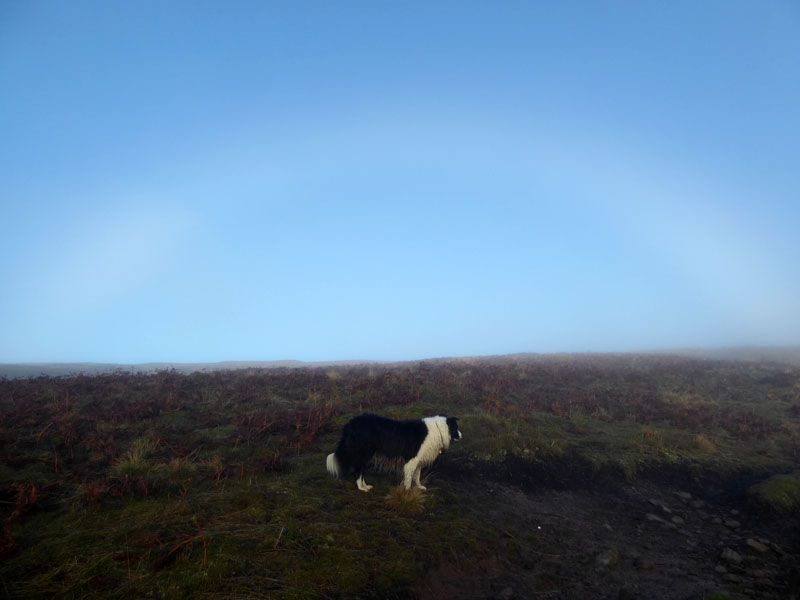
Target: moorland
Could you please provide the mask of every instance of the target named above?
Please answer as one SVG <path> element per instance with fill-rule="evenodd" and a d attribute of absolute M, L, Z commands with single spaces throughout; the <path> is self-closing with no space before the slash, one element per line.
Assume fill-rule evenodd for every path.
<path fill-rule="evenodd" d="M 0 594 L 13 598 L 442 598 L 777 599 L 800 596 L 800 365 L 776 360 L 734 360 L 652 355 L 555 355 L 443 360 L 384 365 L 375 363 L 184 373 L 172 370 L 143 374 L 124 372 L 0 379 Z M 343 424 L 362 411 L 402 419 L 441 414 L 457 416 L 464 438 L 422 474 L 426 492 L 404 492 L 393 473 L 368 473 L 373 490 L 367 494 L 325 473 L 325 456 L 334 449 Z"/>

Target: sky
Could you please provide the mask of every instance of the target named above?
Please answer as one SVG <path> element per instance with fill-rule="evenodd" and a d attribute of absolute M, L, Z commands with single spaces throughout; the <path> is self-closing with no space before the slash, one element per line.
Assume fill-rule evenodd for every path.
<path fill-rule="evenodd" d="M 0 362 L 205 362 L 231 360 L 403 360 L 532 352 L 609 352 L 750 345 L 800 345 L 800 5 L 796 1 L 534 2 L 114 1 L 3 0 L 0 12 Z"/>

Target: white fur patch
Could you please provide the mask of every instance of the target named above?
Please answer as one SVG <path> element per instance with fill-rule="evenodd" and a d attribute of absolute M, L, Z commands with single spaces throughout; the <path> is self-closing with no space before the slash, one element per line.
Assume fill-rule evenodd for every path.
<path fill-rule="evenodd" d="M 328 472 L 333 476 L 340 477 L 340 470 L 338 461 L 334 453 L 332 453 L 327 456 L 326 464 Z"/>
<path fill-rule="evenodd" d="M 428 434 L 415 458 L 423 466 L 431 465 L 439 455 L 441 450 L 445 450 L 449 448 L 451 440 L 448 425 L 447 427 L 446 417 L 440 416 L 436 416 L 422 419 L 428 429 Z"/>

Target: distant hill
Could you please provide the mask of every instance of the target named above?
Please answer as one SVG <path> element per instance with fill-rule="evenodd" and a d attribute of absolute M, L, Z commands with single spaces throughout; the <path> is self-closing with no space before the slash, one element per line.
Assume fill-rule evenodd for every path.
<path fill-rule="evenodd" d="M 294 360 L 277 361 L 233 361 L 206 363 L 152 363 L 130 364 L 98 363 L 34 363 L 0 364 L 0 378 L 14 379 L 44 376 L 57 377 L 81 374 L 92 375 L 121 371 L 135 373 L 153 373 L 166 370 L 174 370 L 181 373 L 208 372 L 247 369 L 308 368 L 319 368 L 368 364 L 401 364 L 396 361 L 379 361 L 361 360 L 310 362 Z M 680 349 L 635 353 L 621 353 L 629 355 L 639 354 L 680 356 L 691 358 L 781 364 L 789 366 L 800 366 L 800 346 L 786 347 L 747 347 L 700 349 Z M 557 357 L 591 355 L 582 353 L 566 354 L 521 354 L 499 356 L 447 358 L 430 359 L 434 362 L 446 361 L 517 360 L 544 360 Z M 591 353 L 598 356 L 611 355 L 615 353 Z"/>
<path fill-rule="evenodd" d="M 9 379 L 45 376 L 57 377 L 81 374 L 92 375 L 111 373 L 118 371 L 137 373 L 154 373 L 167 370 L 174 370 L 181 373 L 206 372 L 246 369 L 262 369 L 320 367 L 367 363 L 375 361 L 308 362 L 292 360 L 282 361 L 231 361 L 211 363 L 152 363 L 130 364 L 100 363 L 34 363 L 0 364 L 0 376 Z"/>
<path fill-rule="evenodd" d="M 692 357 L 711 359 L 766 363 L 785 364 L 791 366 L 800 366 L 800 346 L 774 347 L 753 347 L 742 347 L 707 349 L 686 349 L 670 351 L 669 354 Z M 668 352 L 657 352 L 662 355 Z"/>

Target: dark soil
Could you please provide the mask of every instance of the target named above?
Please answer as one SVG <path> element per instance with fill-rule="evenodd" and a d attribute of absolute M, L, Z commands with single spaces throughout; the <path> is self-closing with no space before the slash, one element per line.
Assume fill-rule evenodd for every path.
<path fill-rule="evenodd" d="M 444 562 L 431 569 L 424 583 L 422 597 L 460 599 L 499 598 L 694 600 L 709 599 L 800 599 L 800 533 L 797 522 L 763 514 L 747 503 L 744 491 L 755 475 L 748 473 L 722 480 L 711 477 L 687 477 L 681 482 L 681 469 L 654 471 L 632 483 L 616 472 L 593 472 L 579 459 L 567 459 L 561 464 L 538 465 L 516 459 L 497 466 L 466 458 L 446 460 L 436 468 L 435 479 L 448 480 L 482 507 L 483 524 L 497 531 L 505 543 L 505 551 L 473 560 Z"/>

